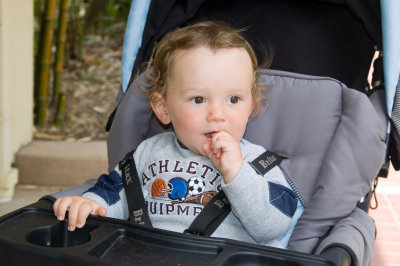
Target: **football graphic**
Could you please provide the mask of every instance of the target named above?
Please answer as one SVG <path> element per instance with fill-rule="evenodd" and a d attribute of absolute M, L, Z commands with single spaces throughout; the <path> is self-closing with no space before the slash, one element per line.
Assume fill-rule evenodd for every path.
<path fill-rule="evenodd" d="M 208 204 L 211 200 L 217 193 L 216 191 L 208 191 L 192 196 L 186 198 L 182 200 L 172 201 L 172 204 L 187 203 L 200 204 L 204 205 L 204 206 Z"/>
<path fill-rule="evenodd" d="M 202 178 L 197 177 L 193 177 L 188 180 L 189 192 L 188 190 L 189 196 L 194 196 L 203 193 L 205 190 L 206 185 Z"/>

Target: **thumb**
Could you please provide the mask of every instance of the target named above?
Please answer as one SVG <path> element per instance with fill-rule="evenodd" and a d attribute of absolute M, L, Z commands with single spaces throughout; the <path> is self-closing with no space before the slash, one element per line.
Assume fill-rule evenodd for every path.
<path fill-rule="evenodd" d="M 211 145 L 208 143 L 207 143 L 203 145 L 203 152 L 204 152 L 206 156 L 210 158 L 211 152 Z"/>
<path fill-rule="evenodd" d="M 105 217 L 107 213 L 106 209 L 105 208 L 100 206 L 101 207 L 97 208 L 96 212 L 98 216 Z"/>

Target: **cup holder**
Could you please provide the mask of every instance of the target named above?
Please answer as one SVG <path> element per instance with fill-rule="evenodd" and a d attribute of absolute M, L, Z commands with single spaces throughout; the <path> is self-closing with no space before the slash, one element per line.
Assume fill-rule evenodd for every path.
<path fill-rule="evenodd" d="M 97 225 L 90 224 L 86 224 L 83 228 L 77 229 L 72 232 L 68 231 L 68 220 L 64 220 L 56 223 L 56 224 L 49 226 L 38 227 L 31 230 L 25 235 L 26 240 L 31 243 L 36 245 L 50 247 L 70 247 L 86 243 L 90 241 L 90 232 L 95 229 Z"/>

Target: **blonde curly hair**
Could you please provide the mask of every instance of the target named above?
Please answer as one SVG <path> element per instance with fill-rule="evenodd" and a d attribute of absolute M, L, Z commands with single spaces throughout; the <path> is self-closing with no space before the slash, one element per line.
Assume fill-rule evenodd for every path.
<path fill-rule="evenodd" d="M 235 29 L 222 22 L 204 21 L 185 27 L 173 31 L 165 35 L 163 39 L 156 45 L 154 57 L 146 66 L 147 78 L 144 93 L 148 96 L 150 101 L 156 101 L 160 99 L 153 96 L 160 95 L 166 99 L 167 93 L 167 89 L 169 80 L 173 71 L 174 61 L 176 55 L 178 51 L 193 49 L 200 46 L 204 46 L 213 49 L 242 48 L 246 50 L 251 60 L 253 71 L 253 84 L 251 89 L 254 106 L 252 116 L 256 115 L 260 112 L 261 106 L 267 102 L 261 93 L 266 87 L 258 81 L 258 65 L 257 58 L 254 51 L 249 43 L 241 34 L 244 30 Z"/>

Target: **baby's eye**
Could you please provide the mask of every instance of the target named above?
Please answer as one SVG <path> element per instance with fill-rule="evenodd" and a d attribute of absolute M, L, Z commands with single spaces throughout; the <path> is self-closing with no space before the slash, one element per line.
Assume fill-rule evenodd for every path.
<path fill-rule="evenodd" d="M 240 98 L 237 96 L 233 96 L 229 98 L 229 102 L 234 104 L 239 102 Z"/>
<path fill-rule="evenodd" d="M 197 97 L 194 97 L 190 100 L 196 104 L 200 104 L 205 102 L 204 98 L 199 96 L 195 96 Z"/>

